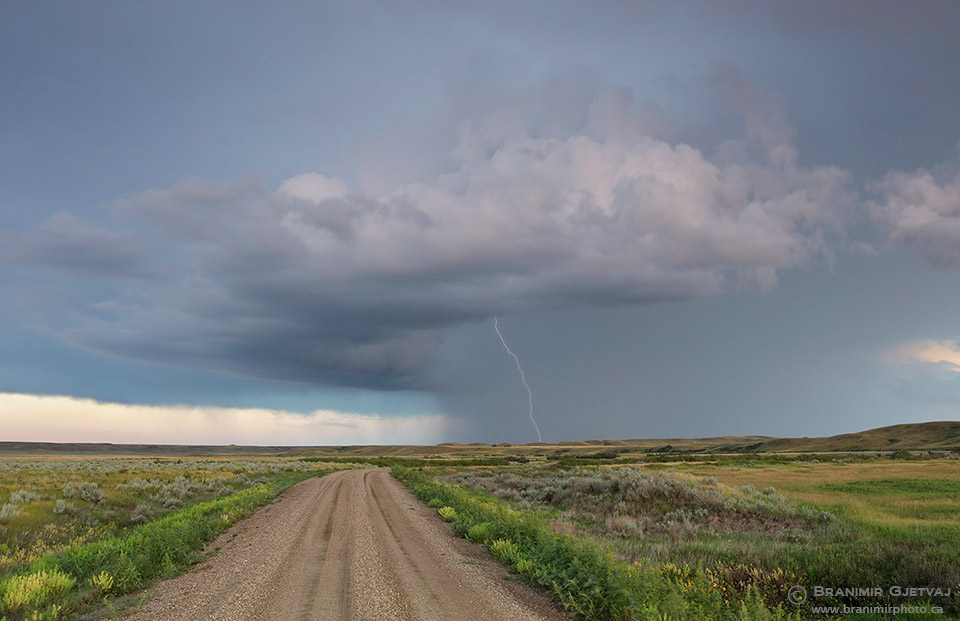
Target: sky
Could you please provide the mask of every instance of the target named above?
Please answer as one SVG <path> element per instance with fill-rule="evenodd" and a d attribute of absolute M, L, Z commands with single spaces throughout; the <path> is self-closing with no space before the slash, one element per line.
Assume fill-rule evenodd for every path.
<path fill-rule="evenodd" d="M 960 5 L 950 2 L 573 2 L 361 2 L 35 2 L 0 4 L 0 440 L 299 445 L 695 437 L 722 435 L 823 436 L 909 422 L 960 420 Z"/>

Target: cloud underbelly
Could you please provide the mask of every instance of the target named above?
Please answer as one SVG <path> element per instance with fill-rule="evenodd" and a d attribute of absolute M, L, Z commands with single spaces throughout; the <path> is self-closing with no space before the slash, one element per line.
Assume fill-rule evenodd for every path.
<path fill-rule="evenodd" d="M 791 133 L 774 114 L 755 121 L 743 139 L 724 146 L 721 157 L 639 132 L 624 114 L 623 92 L 597 100 L 584 131 L 561 138 L 541 138 L 524 129 L 487 126 L 463 133 L 452 172 L 377 196 L 351 190 L 342 181 L 312 172 L 292 177 L 270 192 L 253 183 L 213 184 L 190 179 L 164 190 L 151 190 L 116 201 L 106 209 L 114 225 L 104 228 L 61 217 L 22 240 L 14 259 L 88 274 L 104 280 L 113 293 L 56 326 L 61 337 L 80 346 L 134 359 L 299 382 L 393 389 L 427 387 L 443 329 L 512 312 L 592 305 L 646 303 L 713 295 L 741 289 L 763 291 L 776 286 L 778 271 L 831 255 L 830 239 L 842 234 L 845 207 L 850 203 L 847 174 L 834 167 L 806 168 L 797 165 Z M 73 261 L 43 250 L 69 238 Z M 749 86 L 732 79 L 739 98 L 757 98 Z"/>

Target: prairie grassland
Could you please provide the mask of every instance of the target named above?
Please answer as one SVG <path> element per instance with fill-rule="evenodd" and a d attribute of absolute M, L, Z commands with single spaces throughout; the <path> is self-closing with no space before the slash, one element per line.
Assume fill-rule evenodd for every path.
<path fill-rule="evenodd" d="M 209 538 L 296 481 L 343 467 L 276 458 L 227 459 L 207 458 L 0 458 L 0 618 L 57 618 L 96 597 L 121 594 L 140 588 L 155 577 L 172 575 L 179 571 Z"/>
<path fill-rule="evenodd" d="M 450 522 L 458 534 L 486 546 L 492 554 L 510 566 L 524 579 L 547 588 L 567 611 L 591 621 L 625 621 L 637 619 L 679 620 L 762 621 L 777 619 L 800 619 L 799 613 L 769 601 L 753 586 L 746 587 L 743 593 L 733 594 L 710 573 L 671 565 L 627 563 L 614 555 L 603 540 L 577 533 L 560 532 L 548 513 L 531 507 L 520 509 L 517 503 L 498 499 L 488 494 L 444 481 L 433 472 L 395 467 L 393 472 L 422 499 L 437 509 L 444 521 Z"/>
<path fill-rule="evenodd" d="M 960 460 L 891 461 L 887 460 L 819 463 L 793 463 L 769 466 L 748 467 L 714 466 L 699 464 L 676 464 L 676 470 L 699 476 L 712 476 L 731 486 L 749 485 L 774 486 L 793 500 L 817 506 L 865 525 L 880 529 L 931 531 L 945 530 L 960 534 Z"/>
<path fill-rule="evenodd" d="M 74 545 L 107 537 L 166 513 L 200 502 L 224 496 L 271 480 L 282 472 L 314 470 L 317 466 L 295 461 L 271 459 L 237 460 L 214 459 L 124 458 L 87 459 L 0 458 L 0 572 L 28 563 L 42 555 L 66 545 Z"/>
<path fill-rule="evenodd" d="M 950 589 L 950 597 L 892 599 L 886 595 L 870 599 L 828 598 L 816 604 L 887 605 L 910 602 L 940 605 L 953 615 L 960 613 L 960 502 L 960 464 L 950 460 L 883 462 L 792 463 L 751 467 L 687 463 L 672 467 L 646 466 L 557 468 L 536 466 L 448 472 L 441 481 L 499 499 L 521 511 L 544 516 L 554 532 L 595 541 L 626 565 L 651 569 L 662 579 L 677 585 L 707 585 L 723 594 L 723 603 L 748 601 L 757 592 L 765 606 L 799 612 L 786 599 L 790 585 L 844 587 L 916 587 Z"/>

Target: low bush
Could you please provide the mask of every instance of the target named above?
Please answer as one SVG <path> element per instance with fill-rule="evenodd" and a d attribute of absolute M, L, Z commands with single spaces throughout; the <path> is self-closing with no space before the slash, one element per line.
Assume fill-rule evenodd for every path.
<path fill-rule="evenodd" d="M 771 487 L 760 491 L 750 485 L 735 489 L 725 488 L 712 478 L 703 479 L 683 478 L 634 466 L 614 468 L 580 468 L 561 470 L 528 467 L 502 471 L 463 471 L 443 476 L 445 480 L 489 493 L 501 499 L 518 503 L 521 508 L 528 506 L 555 509 L 576 514 L 585 522 L 594 522 L 596 528 L 605 523 L 616 524 L 616 531 L 631 531 L 635 528 L 621 528 L 629 520 L 613 518 L 633 518 L 632 525 L 643 524 L 646 531 L 685 537 L 688 530 L 694 529 L 727 532 L 811 531 L 833 519 L 829 514 L 789 503 Z"/>
<path fill-rule="evenodd" d="M 480 522 L 470 526 L 467 531 L 466 537 L 472 541 L 483 543 L 488 539 L 488 530 L 491 526 L 491 522 Z"/>
<path fill-rule="evenodd" d="M 66 501 L 62 499 L 58 499 L 55 504 L 54 508 L 52 510 L 54 514 L 71 514 L 76 513 L 77 507 L 73 503 Z"/>
<path fill-rule="evenodd" d="M 10 493 L 9 503 L 14 504 L 19 504 L 41 499 L 41 495 L 27 490 L 22 489 Z"/>
<path fill-rule="evenodd" d="M 0 522 L 9 522 L 14 520 L 20 515 L 20 511 L 17 505 L 13 503 L 5 503 L 0 509 Z"/>

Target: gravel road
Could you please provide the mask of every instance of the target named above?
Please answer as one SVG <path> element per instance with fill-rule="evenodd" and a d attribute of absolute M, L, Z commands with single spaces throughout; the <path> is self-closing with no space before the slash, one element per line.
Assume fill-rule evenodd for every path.
<path fill-rule="evenodd" d="M 147 604 L 127 618 L 139 620 L 378 620 L 444 621 L 454 619 L 517 620 L 570 620 L 545 596 L 520 583 L 502 579 L 506 570 L 480 546 L 454 536 L 449 527 L 384 470 L 351 470 L 304 481 L 282 494 L 277 501 L 234 526 L 210 545 L 216 553 L 184 575 L 149 588 Z"/>

